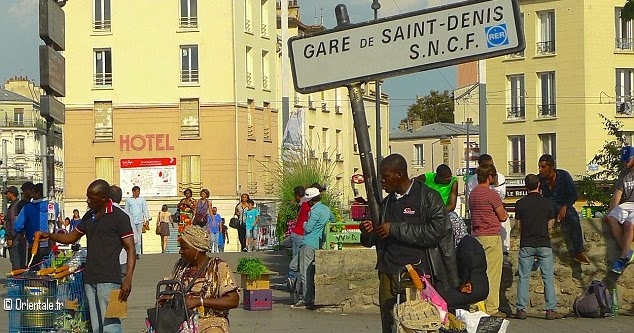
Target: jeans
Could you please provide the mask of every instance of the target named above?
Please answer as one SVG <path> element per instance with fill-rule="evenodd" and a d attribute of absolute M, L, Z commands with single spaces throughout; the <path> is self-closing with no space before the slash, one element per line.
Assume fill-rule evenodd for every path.
<path fill-rule="evenodd" d="M 304 301 L 307 304 L 314 304 L 315 298 L 315 287 L 314 283 L 315 267 L 315 250 L 309 246 L 303 245 L 300 250 L 300 270 L 301 282 L 303 287 Z"/>
<path fill-rule="evenodd" d="M 139 236 L 139 238 L 138 242 L 135 242 L 135 246 L 136 254 L 139 255 L 142 253 L 142 239 L 143 227 L 143 223 L 139 223 L 134 225 L 136 232 Z"/>
<path fill-rule="evenodd" d="M 291 279 L 295 280 L 297 277 L 297 273 L 298 267 L 295 266 L 297 265 L 293 265 L 293 262 L 299 262 L 294 258 L 299 255 L 300 250 L 303 239 L 303 238 L 304 237 L 294 233 L 291 233 L 290 235 L 292 243 L 292 259 L 290 264 L 289 265 L 289 271 L 288 275 Z"/>
<path fill-rule="evenodd" d="M 517 298 L 516 305 L 518 310 L 526 309 L 526 305 L 528 301 L 529 283 L 531 275 L 531 269 L 536 257 L 537 263 L 541 270 L 541 274 L 544 287 L 544 294 L 546 305 L 546 310 L 556 310 L 557 303 L 554 282 L 554 262 L 552 249 L 548 247 L 523 247 L 519 249 L 519 267 L 518 269 L 519 279 L 517 287 Z"/>
<path fill-rule="evenodd" d="M 111 291 L 116 289 L 120 289 L 120 284 L 112 283 L 100 283 L 98 284 L 85 284 L 85 294 L 88 304 L 92 328 L 93 333 L 122 333 L 122 328 L 120 318 L 105 318 L 108 301 Z"/>
<path fill-rule="evenodd" d="M 569 252 L 573 252 L 574 255 L 580 254 L 581 252 L 585 251 L 582 231 L 581 227 L 578 213 L 574 207 L 568 207 L 566 213 L 565 220 L 560 222 L 566 228 L 562 228 L 567 231 L 572 239 L 574 249 L 574 252 L 569 250 Z M 554 207 L 554 212 L 556 216 L 558 214 L 562 206 L 555 204 Z"/>
<path fill-rule="evenodd" d="M 12 266 L 12 270 L 26 267 L 26 239 L 22 237 L 18 236 L 13 241 L 13 243 L 8 252 L 9 252 L 10 259 Z"/>
<path fill-rule="evenodd" d="M 219 252 L 218 247 L 218 238 L 219 234 L 217 233 L 210 233 L 210 250 L 212 253 L 216 253 Z"/>

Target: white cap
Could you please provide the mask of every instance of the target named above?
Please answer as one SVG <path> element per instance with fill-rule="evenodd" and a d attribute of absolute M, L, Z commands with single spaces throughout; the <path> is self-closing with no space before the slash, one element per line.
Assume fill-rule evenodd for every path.
<path fill-rule="evenodd" d="M 305 194 L 304 198 L 307 200 L 310 200 L 320 195 L 320 193 L 319 189 L 312 187 L 305 190 Z"/>

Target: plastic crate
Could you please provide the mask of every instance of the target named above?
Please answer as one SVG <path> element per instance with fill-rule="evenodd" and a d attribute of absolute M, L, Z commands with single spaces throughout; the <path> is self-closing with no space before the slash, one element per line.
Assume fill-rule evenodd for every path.
<path fill-rule="evenodd" d="M 7 297 L 4 304 L 5 308 L 9 313 L 9 333 L 71 332 L 76 333 L 88 332 L 88 311 L 83 288 L 83 270 L 80 270 L 61 280 L 56 280 L 47 276 L 37 276 L 35 272 L 28 272 L 16 277 L 7 279 Z"/>
<path fill-rule="evenodd" d="M 253 311 L 272 310 L 272 289 L 262 289 L 260 290 L 243 290 L 243 309 Z"/>

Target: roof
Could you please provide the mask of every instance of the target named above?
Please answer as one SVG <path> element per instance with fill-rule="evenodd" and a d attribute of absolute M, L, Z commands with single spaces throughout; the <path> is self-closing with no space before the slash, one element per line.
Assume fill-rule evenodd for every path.
<path fill-rule="evenodd" d="M 30 102 L 30 103 L 34 102 L 34 101 L 28 98 L 13 92 L 7 90 L 3 88 L 0 88 L 0 101 L 21 102 Z"/>
<path fill-rule="evenodd" d="M 462 136 L 467 134 L 467 126 L 463 124 L 443 123 L 436 123 L 425 125 L 416 130 L 411 131 L 407 130 L 392 131 L 390 134 L 390 140 L 411 139 L 438 138 L 444 135 L 448 137 L 453 136 Z M 469 135 L 479 135 L 479 128 L 476 124 L 469 126 Z"/>

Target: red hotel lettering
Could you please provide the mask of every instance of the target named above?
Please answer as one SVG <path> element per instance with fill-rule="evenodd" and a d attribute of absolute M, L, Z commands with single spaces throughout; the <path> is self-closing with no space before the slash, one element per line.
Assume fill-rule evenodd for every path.
<path fill-rule="evenodd" d="M 135 151 L 140 151 L 144 150 L 153 151 L 157 151 L 174 150 L 174 146 L 170 144 L 170 138 L 169 134 L 147 134 L 143 135 L 139 134 L 131 135 L 120 135 L 120 151 L 130 151 L 130 148 Z"/>

